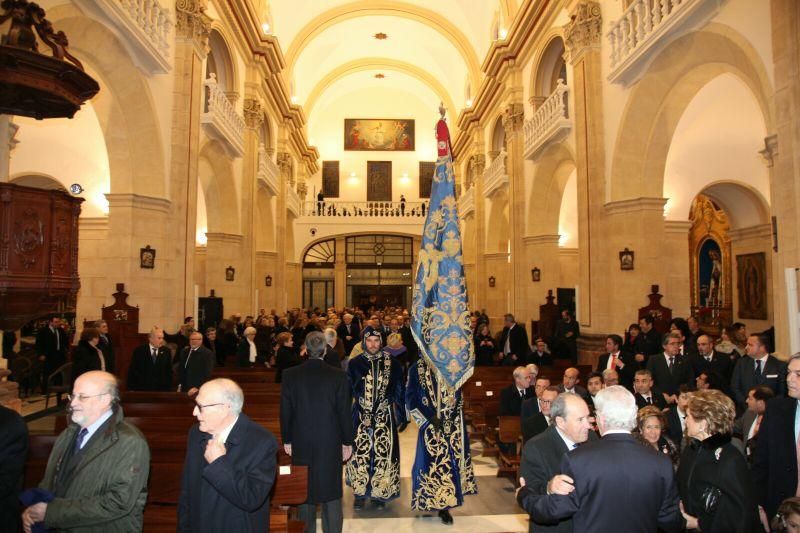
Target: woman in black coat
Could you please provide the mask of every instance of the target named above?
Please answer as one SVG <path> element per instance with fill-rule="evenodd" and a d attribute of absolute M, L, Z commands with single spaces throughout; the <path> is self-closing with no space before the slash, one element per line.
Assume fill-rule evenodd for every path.
<path fill-rule="evenodd" d="M 687 406 L 686 433 L 693 441 L 683 450 L 678 471 L 678 485 L 687 529 L 699 529 L 704 533 L 748 533 L 761 531 L 756 499 L 752 486 L 751 478 L 745 457 L 731 442 L 731 435 L 735 414 L 735 407 L 731 399 L 718 390 L 706 390 L 692 393 Z"/>
<path fill-rule="evenodd" d="M 256 363 L 258 354 L 254 339 L 256 335 L 256 329 L 250 325 L 244 331 L 243 339 L 242 339 L 237 348 L 236 354 L 237 366 L 242 367 L 248 367 L 252 366 Z"/>
<path fill-rule="evenodd" d="M 276 358 L 276 364 L 275 383 L 282 383 L 282 372 L 286 369 L 300 364 L 303 362 L 293 348 L 294 344 L 292 335 L 288 332 L 283 332 L 277 336 L 276 341 L 278 348 Z"/>
<path fill-rule="evenodd" d="M 273 329 L 274 323 L 270 317 L 262 317 L 256 326 L 256 335 L 254 341 L 256 346 L 259 362 L 268 362 L 272 356 L 272 348 L 274 340 L 273 335 Z"/>
<path fill-rule="evenodd" d="M 476 366 L 492 366 L 494 363 L 493 357 L 496 352 L 494 340 L 490 333 L 488 325 L 484 323 L 478 325 L 477 331 L 474 337 L 474 343 L 476 355 Z"/>
<path fill-rule="evenodd" d="M 102 353 L 98 346 L 100 339 L 100 333 L 97 328 L 87 327 L 82 330 L 79 342 L 72 353 L 72 374 L 71 378 L 73 383 L 82 374 L 86 372 L 105 369 L 104 361 L 100 361 Z"/>

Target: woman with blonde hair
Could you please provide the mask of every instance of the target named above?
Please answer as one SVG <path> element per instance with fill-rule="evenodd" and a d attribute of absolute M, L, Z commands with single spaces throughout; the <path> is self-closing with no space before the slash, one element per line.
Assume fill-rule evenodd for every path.
<path fill-rule="evenodd" d="M 638 431 L 636 435 L 637 440 L 643 444 L 651 447 L 657 451 L 666 455 L 671 461 L 675 469 L 677 468 L 680 456 L 678 448 L 674 442 L 666 436 L 665 432 L 667 424 L 665 415 L 657 406 L 649 405 L 639 410 L 637 414 L 637 425 Z"/>
<path fill-rule="evenodd" d="M 686 411 L 686 434 L 692 441 L 682 452 L 677 477 L 683 512 L 687 529 L 698 529 L 705 533 L 748 533 L 761 530 L 756 499 L 752 486 L 751 476 L 744 456 L 730 440 L 735 416 L 735 407 L 731 399 L 718 390 L 703 390 L 690 394 Z"/>

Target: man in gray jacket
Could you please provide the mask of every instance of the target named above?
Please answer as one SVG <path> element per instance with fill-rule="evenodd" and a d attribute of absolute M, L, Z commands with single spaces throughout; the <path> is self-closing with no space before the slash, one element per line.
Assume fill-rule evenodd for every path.
<path fill-rule="evenodd" d="M 147 483 L 149 472 L 150 453 L 146 440 L 137 428 L 124 421 L 116 379 L 112 374 L 100 371 L 91 371 L 81 375 L 75 382 L 70 400 L 70 418 L 72 423 L 59 436 L 53 447 L 40 488 L 52 493 L 54 499 L 48 503 L 37 503 L 28 507 L 22 515 L 24 530 L 29 533 L 34 524 L 43 522 L 48 529 L 75 532 L 100 532 L 104 533 L 142 531 L 143 525 L 143 512 L 147 496 Z"/>

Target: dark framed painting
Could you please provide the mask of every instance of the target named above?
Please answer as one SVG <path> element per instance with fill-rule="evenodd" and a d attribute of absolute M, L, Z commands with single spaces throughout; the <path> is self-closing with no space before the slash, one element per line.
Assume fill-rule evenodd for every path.
<path fill-rule="evenodd" d="M 766 260 L 765 252 L 736 255 L 737 267 L 738 311 L 739 318 L 748 319 L 766 320 L 768 318 L 767 311 L 767 293 L 766 289 L 767 283 Z"/>
<path fill-rule="evenodd" d="M 392 201 L 392 161 L 367 161 L 367 201 Z"/>
<path fill-rule="evenodd" d="M 419 161 L 419 198 L 430 198 L 432 189 L 433 174 L 435 170 L 435 162 L 427 162 Z"/>
<path fill-rule="evenodd" d="M 326 199 L 339 197 L 339 190 L 340 170 L 339 161 L 323 161 L 322 172 L 322 189 L 323 195 Z"/>
<path fill-rule="evenodd" d="M 151 248 L 150 245 L 146 245 L 146 247 L 140 249 L 140 268 L 145 269 L 154 269 L 155 263 L 156 254 L 156 250 Z"/>
<path fill-rule="evenodd" d="M 349 151 L 415 151 L 415 121 L 411 119 L 344 119 L 344 150 Z"/>

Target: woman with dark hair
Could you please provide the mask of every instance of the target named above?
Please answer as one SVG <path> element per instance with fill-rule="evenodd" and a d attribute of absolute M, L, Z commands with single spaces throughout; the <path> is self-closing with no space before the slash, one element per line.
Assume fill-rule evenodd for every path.
<path fill-rule="evenodd" d="M 638 433 L 634 436 L 643 444 L 651 447 L 667 456 L 672 462 L 674 470 L 678 466 L 680 455 L 677 445 L 665 434 L 667 424 L 665 415 L 657 406 L 649 405 L 639 410 L 637 416 L 637 425 Z"/>
<path fill-rule="evenodd" d="M 99 347 L 100 333 L 98 329 L 93 327 L 87 327 L 82 330 L 79 342 L 73 351 L 72 356 L 72 374 L 71 378 L 73 383 L 83 373 L 96 370 L 106 370 L 105 359 L 102 352 Z"/>
<path fill-rule="evenodd" d="M 742 346 L 738 341 L 739 333 L 738 329 L 731 326 L 727 326 L 722 329 L 721 335 L 714 348 L 719 353 L 729 357 L 731 364 L 730 368 L 732 368 L 740 358 L 746 355 L 746 351 L 743 344 Z"/>
<path fill-rule="evenodd" d="M 682 337 L 681 353 L 685 356 L 697 354 L 697 345 L 692 346 L 689 340 L 692 336 L 688 323 L 685 319 L 677 317 L 672 319 L 669 325 L 670 332 L 678 332 Z"/>
<path fill-rule="evenodd" d="M 686 413 L 686 434 L 692 440 L 682 453 L 677 475 L 680 495 L 687 529 L 698 529 L 704 533 L 747 533 L 760 531 L 758 508 L 746 459 L 731 441 L 735 412 L 733 401 L 719 390 L 706 390 L 690 393 Z"/>
<path fill-rule="evenodd" d="M 288 332 L 281 332 L 276 338 L 277 351 L 276 358 L 276 365 L 275 383 L 282 383 L 282 372 L 286 369 L 301 364 L 301 359 L 293 348 L 294 344 L 292 334 Z"/>
<path fill-rule="evenodd" d="M 308 324 L 308 319 L 301 315 L 294 323 L 291 332 L 296 353 L 298 352 L 304 341 L 306 333 L 306 328 Z"/>
<path fill-rule="evenodd" d="M 641 329 L 639 325 L 634 323 L 628 327 L 624 337 L 624 342 L 622 346 L 621 351 L 626 353 L 633 354 L 637 354 L 637 340 L 640 333 Z"/>
<path fill-rule="evenodd" d="M 257 358 L 259 362 L 268 362 L 272 356 L 272 347 L 274 342 L 273 333 L 273 329 L 274 323 L 271 317 L 263 316 L 258 322 L 255 328 L 256 330 L 256 335 L 254 341 L 256 345 L 257 353 Z"/>
<path fill-rule="evenodd" d="M 488 324 L 479 321 L 474 339 L 474 344 L 476 356 L 476 366 L 494 366 L 494 361 L 495 347 L 494 340 L 490 333 Z"/>

